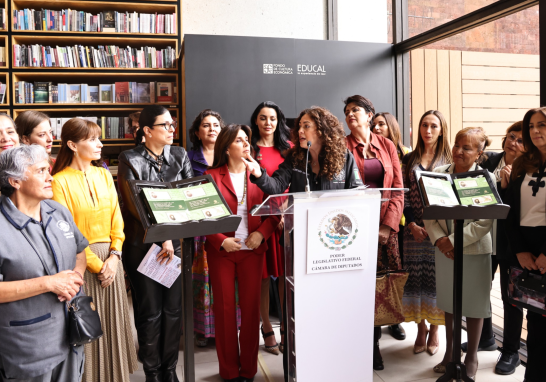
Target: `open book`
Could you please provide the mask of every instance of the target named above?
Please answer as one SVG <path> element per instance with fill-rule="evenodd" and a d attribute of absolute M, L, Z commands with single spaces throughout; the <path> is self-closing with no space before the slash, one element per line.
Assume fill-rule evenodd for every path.
<path fill-rule="evenodd" d="M 502 203 L 499 196 L 495 185 L 489 176 L 487 170 L 481 170 L 464 173 L 453 174 L 422 171 L 415 170 L 415 174 L 421 196 L 426 207 L 431 205 L 448 206 L 458 205 L 479 206 L 491 205 L 495 204 Z"/>

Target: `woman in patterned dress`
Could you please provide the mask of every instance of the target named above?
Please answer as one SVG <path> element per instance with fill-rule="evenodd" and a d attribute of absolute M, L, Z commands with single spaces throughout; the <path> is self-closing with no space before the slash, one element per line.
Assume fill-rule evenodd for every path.
<path fill-rule="evenodd" d="M 441 112 L 434 110 L 429 110 L 422 116 L 419 125 L 417 145 L 414 151 L 404 157 L 403 162 L 404 186 L 410 189 L 409 193 L 405 193 L 404 213 L 407 227 L 404 231 L 404 265 L 409 273 L 403 296 L 403 311 L 407 322 L 416 322 L 418 326 L 418 332 L 414 347 L 414 353 L 418 354 L 426 351 L 433 355 L 437 353 L 439 345 L 438 325 L 444 325 L 444 312 L 437 307 L 436 300 L 435 249 L 428 236 L 422 219 L 423 211 L 423 206 L 414 174 L 414 170 L 431 171 L 436 167 L 452 162 L 452 156 L 448 139 L 447 123 Z M 430 323 L 430 331 L 427 327 L 426 321 Z"/>

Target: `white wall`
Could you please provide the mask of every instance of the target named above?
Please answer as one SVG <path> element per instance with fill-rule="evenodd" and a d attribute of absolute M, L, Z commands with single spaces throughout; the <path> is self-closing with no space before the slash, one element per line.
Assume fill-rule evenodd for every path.
<path fill-rule="evenodd" d="M 387 0 L 338 0 L 338 40 L 343 41 L 376 42 L 387 43 L 388 22 L 387 15 Z"/>
<path fill-rule="evenodd" d="M 241 36 L 270 37 L 308 39 L 326 39 L 326 0 L 196 0 L 184 0 L 182 8 L 183 23 L 182 28 L 184 34 L 232 35 Z"/>

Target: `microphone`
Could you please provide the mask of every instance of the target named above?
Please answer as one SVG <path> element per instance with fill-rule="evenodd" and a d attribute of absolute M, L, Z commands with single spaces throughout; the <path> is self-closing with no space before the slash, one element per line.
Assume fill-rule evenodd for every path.
<path fill-rule="evenodd" d="M 306 164 L 305 168 L 306 182 L 305 191 L 306 193 L 310 193 L 311 192 L 310 189 L 308 175 L 308 164 L 309 150 L 311 146 L 311 142 L 309 141 L 307 141 L 307 148 L 308 148 L 306 156 Z"/>

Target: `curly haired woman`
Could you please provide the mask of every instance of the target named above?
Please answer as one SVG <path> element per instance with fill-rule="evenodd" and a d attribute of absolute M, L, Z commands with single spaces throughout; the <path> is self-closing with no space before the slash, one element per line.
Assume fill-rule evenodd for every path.
<path fill-rule="evenodd" d="M 271 176 L 249 155 L 246 164 L 251 173 L 250 180 L 257 185 L 264 193 L 272 195 L 283 193 L 289 185 L 289 192 L 304 192 L 308 180 L 311 191 L 331 190 L 355 188 L 362 185 L 353 155 L 346 148 L 344 131 L 341 123 L 329 110 L 316 106 L 302 111 L 296 120 L 294 126 L 291 130 L 291 140 L 295 146 L 288 151 L 285 160 Z M 310 155 L 307 172 L 305 168 L 307 149 Z"/>

